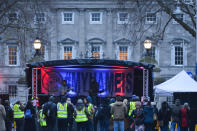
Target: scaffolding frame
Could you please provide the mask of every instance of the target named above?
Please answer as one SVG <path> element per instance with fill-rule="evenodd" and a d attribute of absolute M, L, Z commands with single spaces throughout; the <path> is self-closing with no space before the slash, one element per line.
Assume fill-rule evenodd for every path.
<path fill-rule="evenodd" d="M 143 96 L 145 97 L 149 97 L 149 70 L 147 69 L 143 69 Z"/>
<path fill-rule="evenodd" d="M 38 93 L 37 94 L 38 91 L 38 69 L 36 68 L 32 68 L 32 99 L 36 99 L 38 96 L 37 97 Z"/>

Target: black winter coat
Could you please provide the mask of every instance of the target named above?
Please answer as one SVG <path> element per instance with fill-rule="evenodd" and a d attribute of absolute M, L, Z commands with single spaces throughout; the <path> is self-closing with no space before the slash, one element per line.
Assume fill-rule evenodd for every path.
<path fill-rule="evenodd" d="M 137 109 L 133 110 L 132 115 L 131 113 L 131 118 L 129 118 L 133 120 L 133 123 L 134 121 L 136 125 L 140 125 L 144 124 L 144 118 L 145 120 L 144 113 L 144 112 L 142 108 L 138 110 Z"/>
<path fill-rule="evenodd" d="M 164 121 L 164 125 L 168 125 L 171 118 L 171 112 L 170 108 L 168 108 L 165 110 L 160 109 L 158 115 L 158 119 L 159 121 L 163 120 Z"/>

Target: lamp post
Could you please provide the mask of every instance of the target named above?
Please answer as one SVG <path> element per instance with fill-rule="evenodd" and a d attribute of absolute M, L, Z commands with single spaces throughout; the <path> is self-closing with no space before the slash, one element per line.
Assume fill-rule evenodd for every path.
<path fill-rule="evenodd" d="M 36 49 L 36 52 L 34 56 L 39 56 L 40 55 L 41 43 L 40 39 L 37 37 L 36 40 L 35 39 L 33 44 L 34 46 L 35 51 Z"/>
<path fill-rule="evenodd" d="M 152 45 L 152 41 L 150 40 L 145 40 L 144 43 L 144 48 L 146 49 L 145 56 L 147 56 L 148 56 L 148 52 L 147 52 L 150 48 L 151 50 Z M 144 61 L 145 59 L 145 58 L 144 56 Z"/>
<path fill-rule="evenodd" d="M 32 71 L 32 94 L 33 102 L 37 113 L 37 105 L 38 99 L 37 95 L 38 91 L 37 93 L 38 81 L 38 77 L 37 79 L 38 75 L 38 70 L 37 68 L 33 68 Z M 34 62 L 39 62 L 44 60 L 40 53 L 41 45 L 41 41 L 37 36 L 33 43 L 34 48 L 36 51 L 34 55 L 34 58 L 31 60 Z"/>
<path fill-rule="evenodd" d="M 144 43 L 144 48 L 147 49 L 151 49 L 152 45 L 152 41 L 150 40 L 145 40 Z"/>
<path fill-rule="evenodd" d="M 149 92 L 148 94 L 149 90 L 149 70 L 147 69 L 143 69 L 143 97 L 148 97 L 148 96 Z M 150 49 L 151 49 L 152 45 L 152 41 L 150 40 L 145 40 L 144 43 L 144 48 L 146 49 L 146 55 L 145 56 L 149 55 L 147 53 L 148 53 L 147 50 Z M 147 57 L 144 57 L 144 62 L 146 58 Z"/>

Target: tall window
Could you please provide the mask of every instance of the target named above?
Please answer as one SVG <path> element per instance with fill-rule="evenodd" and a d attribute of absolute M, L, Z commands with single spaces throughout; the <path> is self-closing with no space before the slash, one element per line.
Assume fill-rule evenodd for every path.
<path fill-rule="evenodd" d="M 175 14 L 177 19 L 182 20 L 180 21 L 184 21 L 184 14 Z M 177 21 L 173 19 L 173 24 L 178 24 L 178 22 Z"/>
<path fill-rule="evenodd" d="M 96 59 L 100 59 L 100 46 L 92 46 L 92 57 Z"/>
<path fill-rule="evenodd" d="M 17 91 L 17 86 L 15 85 L 8 85 L 9 96 L 14 97 L 16 97 Z"/>
<path fill-rule="evenodd" d="M 62 24 L 74 24 L 74 13 L 72 12 L 63 12 L 62 15 Z"/>
<path fill-rule="evenodd" d="M 123 24 L 127 23 L 129 18 L 129 14 L 126 12 L 120 12 L 122 13 L 118 13 L 118 24 Z"/>
<path fill-rule="evenodd" d="M 40 23 L 45 23 L 46 22 L 46 18 L 45 13 L 41 12 L 43 13 L 36 13 L 35 16 L 35 24 Z"/>
<path fill-rule="evenodd" d="M 177 46 L 175 46 L 175 65 L 183 65 L 183 47 Z"/>
<path fill-rule="evenodd" d="M 11 65 L 17 65 L 17 46 L 8 46 L 8 64 Z"/>
<path fill-rule="evenodd" d="M 18 18 L 18 14 L 15 12 L 11 13 L 10 14 L 9 12 L 8 17 L 10 23 L 16 22 Z"/>
<path fill-rule="evenodd" d="M 148 23 L 152 24 L 157 22 L 156 17 L 156 13 L 152 13 L 148 12 L 146 14 L 146 23 Z"/>
<path fill-rule="evenodd" d="M 128 47 L 126 46 L 120 46 L 119 49 L 119 59 L 122 60 L 128 60 Z"/>
<path fill-rule="evenodd" d="M 90 24 L 102 24 L 102 13 L 100 12 L 91 12 L 90 15 Z"/>
<path fill-rule="evenodd" d="M 187 42 L 185 40 L 181 39 L 177 39 L 178 40 L 174 40 L 172 43 L 172 47 L 171 58 L 171 64 L 177 66 L 187 65 Z"/>
<path fill-rule="evenodd" d="M 72 59 L 72 46 L 65 46 L 64 49 L 64 59 Z"/>
<path fill-rule="evenodd" d="M 149 56 L 155 59 L 156 58 L 155 55 L 156 48 L 155 47 L 151 47 L 151 49 L 148 49 L 147 52 L 148 56 Z"/>

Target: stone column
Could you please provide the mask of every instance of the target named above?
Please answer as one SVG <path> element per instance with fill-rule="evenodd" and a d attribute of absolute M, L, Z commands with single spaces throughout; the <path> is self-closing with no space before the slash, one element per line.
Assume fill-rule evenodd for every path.
<path fill-rule="evenodd" d="M 58 10 L 53 10 L 51 16 L 53 20 L 49 28 L 52 28 L 50 32 L 51 44 L 50 42 L 51 46 L 50 49 L 49 60 L 55 60 L 59 59 L 59 51 L 57 51 L 58 46 L 58 42 L 57 44 L 59 33 L 58 35 L 59 29 L 59 24 L 61 27 L 60 21 L 61 23 L 61 13 L 58 12 Z"/>
<path fill-rule="evenodd" d="M 86 20 L 85 16 L 86 17 L 85 13 L 85 9 L 84 8 L 80 8 L 82 9 L 79 9 L 79 15 L 78 28 L 78 32 L 79 44 L 77 56 L 80 58 L 80 54 L 83 53 L 83 57 L 81 58 L 84 58 L 85 52 L 85 50 L 86 46 L 85 48 L 86 34 Z"/>
<path fill-rule="evenodd" d="M 17 87 L 17 99 L 21 101 L 22 103 L 26 103 L 28 100 L 29 91 L 27 85 L 25 84 L 18 84 Z"/>
<path fill-rule="evenodd" d="M 115 59 L 115 52 L 113 52 L 113 41 L 112 37 L 113 33 L 112 30 L 113 32 L 113 24 L 112 13 L 112 9 L 107 9 L 107 15 L 106 30 L 106 48 L 104 49 L 105 57 L 105 58 L 114 59 Z"/>

